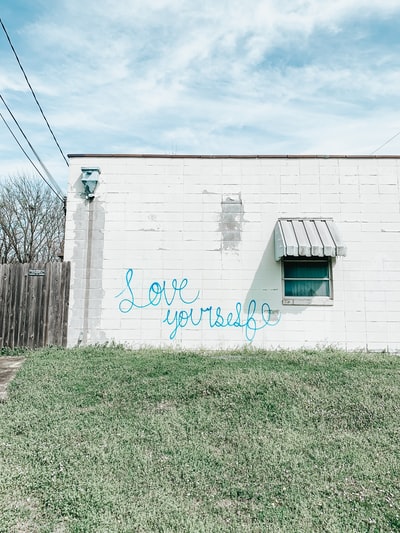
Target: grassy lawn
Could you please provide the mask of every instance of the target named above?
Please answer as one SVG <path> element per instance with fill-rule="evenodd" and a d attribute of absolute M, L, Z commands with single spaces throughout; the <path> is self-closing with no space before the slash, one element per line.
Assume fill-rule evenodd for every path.
<path fill-rule="evenodd" d="M 348 354 L 334 351 L 267 352 L 263 351 L 209 352 L 130 351 L 119 348 L 94 348 L 68 350 L 48 349 L 25 354 L 28 359 L 9 388 L 9 401 L 0 404 L 0 531 L 5 533 L 22 532 L 269 532 L 379 532 L 400 531 L 400 357 L 385 355 Z"/>

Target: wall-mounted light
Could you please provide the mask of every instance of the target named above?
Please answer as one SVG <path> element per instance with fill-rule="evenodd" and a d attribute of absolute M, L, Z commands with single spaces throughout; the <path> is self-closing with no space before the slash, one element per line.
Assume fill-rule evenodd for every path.
<path fill-rule="evenodd" d="M 87 200 L 91 201 L 94 197 L 94 192 L 98 183 L 99 179 L 99 174 L 101 173 L 100 168 L 96 167 L 81 167 L 82 174 L 81 175 L 81 181 L 83 185 L 84 189 L 84 193 L 82 194 Z"/>

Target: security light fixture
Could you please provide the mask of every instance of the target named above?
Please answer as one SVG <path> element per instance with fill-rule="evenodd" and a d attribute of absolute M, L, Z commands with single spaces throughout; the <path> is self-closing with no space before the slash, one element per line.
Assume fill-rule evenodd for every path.
<path fill-rule="evenodd" d="M 96 167 L 81 167 L 82 174 L 81 175 L 81 181 L 83 185 L 84 189 L 84 193 L 82 195 L 89 201 L 93 200 L 94 196 L 94 192 L 98 183 L 99 177 L 100 172 L 101 174 L 100 168 Z"/>

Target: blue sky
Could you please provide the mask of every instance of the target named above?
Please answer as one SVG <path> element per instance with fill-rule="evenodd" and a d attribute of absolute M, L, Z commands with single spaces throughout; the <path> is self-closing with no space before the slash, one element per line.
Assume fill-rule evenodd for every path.
<path fill-rule="evenodd" d="M 64 153 L 289 154 L 370 154 L 400 131 L 400 2 L 396 0 L 129 0 L 122 2 L 111 0 L 3 0 L 0 14 L 26 72 Z M 66 188 L 67 168 L 43 121 L 4 34 L 0 28 L 0 92 L 12 110 L 36 150 L 62 188 Z M 0 177 L 25 172 L 34 172 L 8 131 L 0 120 Z M 400 154 L 400 135 L 379 150 L 377 154 Z M 0 110 L 12 127 L 12 121 L 0 101 Z"/>

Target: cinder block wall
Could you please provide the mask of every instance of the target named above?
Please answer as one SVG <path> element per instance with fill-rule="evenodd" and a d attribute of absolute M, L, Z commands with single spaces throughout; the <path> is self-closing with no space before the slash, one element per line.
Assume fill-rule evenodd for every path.
<path fill-rule="evenodd" d="M 237 347 L 249 344 L 265 347 L 339 346 L 348 349 L 400 351 L 400 217 L 399 158 L 370 157 L 295 157 L 71 156 L 65 250 L 65 259 L 72 262 L 72 272 L 68 340 L 69 345 L 101 343 L 113 341 L 135 347 L 147 345 L 216 348 Z M 279 217 L 333 217 L 347 246 L 347 256 L 333 260 L 334 305 L 327 307 L 282 305 L 282 265 L 274 259 L 274 226 Z M 89 202 L 82 197 L 81 167 L 99 167 L 101 171 L 94 199 Z"/>

